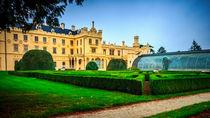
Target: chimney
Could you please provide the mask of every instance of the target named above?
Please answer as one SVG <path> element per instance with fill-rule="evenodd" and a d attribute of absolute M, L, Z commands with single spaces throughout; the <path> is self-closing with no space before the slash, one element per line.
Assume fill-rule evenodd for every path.
<path fill-rule="evenodd" d="M 72 32 L 73 31 L 75 31 L 75 26 L 73 24 L 71 27 Z"/>
<path fill-rule="evenodd" d="M 125 46 L 125 41 L 122 41 L 122 46 Z"/>
<path fill-rule="evenodd" d="M 64 31 L 65 27 L 65 24 L 63 23 L 62 22 L 60 26 Z"/>
<path fill-rule="evenodd" d="M 139 36 L 134 36 L 134 43 L 139 43 L 139 42 L 138 39 L 139 41 Z"/>

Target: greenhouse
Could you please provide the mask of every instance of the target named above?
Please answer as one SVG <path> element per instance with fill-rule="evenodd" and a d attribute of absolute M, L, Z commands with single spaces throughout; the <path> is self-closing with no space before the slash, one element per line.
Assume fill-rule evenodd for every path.
<path fill-rule="evenodd" d="M 164 53 L 160 54 L 156 54 L 142 55 L 138 57 L 134 60 L 133 65 L 134 66 L 142 70 L 152 70 L 156 69 L 161 70 L 177 70 L 202 71 L 210 71 L 210 50 L 203 50 L 201 51 L 190 51 L 176 52 Z"/>

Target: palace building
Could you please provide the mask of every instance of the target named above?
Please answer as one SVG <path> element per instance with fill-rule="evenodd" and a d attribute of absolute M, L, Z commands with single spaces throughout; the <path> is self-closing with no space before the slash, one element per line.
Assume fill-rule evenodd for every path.
<path fill-rule="evenodd" d="M 150 54 L 150 48 L 149 44 L 140 48 L 139 40 L 139 36 L 134 36 L 134 42 L 132 47 L 126 46 L 124 41 L 122 41 L 122 46 L 117 45 L 113 44 L 106 44 L 106 42 L 102 41 L 102 30 L 96 30 L 94 26 L 94 22 L 92 22 L 92 26 L 90 30 L 86 27 L 76 30 L 74 25 L 70 29 L 66 29 L 63 22 L 60 27 L 51 27 L 47 25 L 41 25 L 34 27 L 29 32 L 23 33 L 21 28 L 17 26 L 18 27 L 11 27 L 9 32 L 5 31 L 0 31 L 0 70 L 14 70 L 14 65 L 21 59 L 25 52 L 32 49 L 36 49 L 45 50 L 51 53 L 57 70 L 63 68 L 68 69 L 85 70 L 86 64 L 90 61 L 94 61 L 98 64 L 99 70 L 106 70 L 107 65 L 111 59 L 124 59 L 127 63 L 127 68 L 131 67 L 134 60 L 139 56 L 143 54 Z"/>

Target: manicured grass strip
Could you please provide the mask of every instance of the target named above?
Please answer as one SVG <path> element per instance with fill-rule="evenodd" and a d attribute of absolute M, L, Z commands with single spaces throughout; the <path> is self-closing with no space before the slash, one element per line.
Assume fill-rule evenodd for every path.
<path fill-rule="evenodd" d="M 168 98 L 178 96 L 188 95 L 193 94 L 210 91 L 210 89 L 203 90 L 190 92 L 172 94 L 164 95 L 142 95 L 140 96 L 129 94 L 117 92 L 113 92 L 102 90 L 86 88 L 55 82 L 53 82 L 32 78 L 8 75 L 8 72 L 0 72 L 0 116 L 4 118 L 13 117 L 48 117 L 56 115 L 71 113 L 85 111 L 100 109 L 110 108 L 111 107 L 140 102 L 149 101 Z"/>
<path fill-rule="evenodd" d="M 126 79 L 125 78 L 108 76 L 98 76 L 100 77 L 95 76 L 91 77 L 92 76 L 85 76 L 70 74 L 65 74 L 61 72 L 39 72 L 32 72 L 28 71 L 26 72 L 22 71 L 24 72 L 8 72 L 11 74 L 29 77 L 35 77 L 41 79 L 52 81 L 60 82 L 75 85 L 92 88 L 96 88 L 108 90 L 125 92 L 138 95 L 142 94 L 143 88 L 143 84 L 144 76 L 139 76 L 137 80 L 137 76 L 133 77 L 130 77 Z M 88 74 L 88 72 L 85 73 Z"/>
<path fill-rule="evenodd" d="M 206 102 L 204 102 L 196 104 L 191 105 L 189 106 L 183 107 L 179 109 L 167 112 L 165 112 L 158 114 L 148 117 L 146 118 L 182 118 L 198 114 L 199 113 L 203 112 L 207 110 L 210 110 L 210 101 Z"/>

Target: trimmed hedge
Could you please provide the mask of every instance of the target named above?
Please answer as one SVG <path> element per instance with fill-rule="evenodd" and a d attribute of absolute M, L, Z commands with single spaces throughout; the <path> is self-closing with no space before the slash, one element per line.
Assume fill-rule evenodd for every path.
<path fill-rule="evenodd" d="M 56 74 L 49 73 L 31 72 L 18 72 L 10 71 L 9 74 L 21 76 L 31 77 L 35 77 L 41 79 L 58 82 L 66 83 L 80 86 L 92 88 L 96 88 L 108 90 L 125 92 L 128 93 L 139 95 L 142 94 L 143 88 L 143 84 L 141 80 L 143 78 L 135 79 L 123 79 L 115 78 L 105 77 L 107 76 L 101 77 L 103 76 L 97 77 L 79 76 L 64 74 L 60 74 L 56 73 Z"/>
<path fill-rule="evenodd" d="M 86 66 L 86 70 L 98 70 L 98 67 L 96 63 L 94 62 L 89 62 Z"/>
<path fill-rule="evenodd" d="M 168 94 L 182 92 L 192 91 L 195 90 L 206 89 L 210 88 L 210 79 L 207 75 L 207 77 L 202 76 L 195 78 L 184 78 L 184 76 L 181 80 L 181 78 L 175 78 L 178 76 L 174 76 L 174 78 L 166 79 L 168 78 L 157 79 L 156 75 L 152 75 L 151 77 L 150 75 L 150 89 L 151 93 L 156 95 L 163 94 Z"/>
<path fill-rule="evenodd" d="M 127 63 L 122 59 L 114 59 L 110 60 L 110 61 L 107 67 L 107 70 L 126 70 L 127 68 Z"/>

